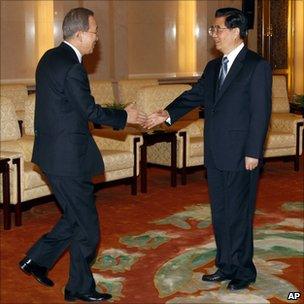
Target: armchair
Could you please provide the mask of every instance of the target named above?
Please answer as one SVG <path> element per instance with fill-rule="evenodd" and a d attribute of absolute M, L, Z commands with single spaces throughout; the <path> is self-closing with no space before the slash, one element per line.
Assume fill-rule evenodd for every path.
<path fill-rule="evenodd" d="M 158 85 L 158 80 L 156 79 L 124 79 L 126 80 L 122 80 L 118 81 L 119 102 L 123 104 L 126 104 L 131 103 L 136 101 L 137 93 L 139 89 L 146 86 L 157 85 Z"/>
<path fill-rule="evenodd" d="M 114 131 L 109 128 L 100 128 L 100 126 L 94 125 L 96 129 L 91 129 L 92 136 L 101 152 L 103 157 L 105 167 L 105 171 L 103 175 L 94 177 L 94 181 L 97 185 L 102 182 L 107 182 L 124 179 L 126 182 L 130 182 L 131 186 L 131 193 L 136 196 L 137 192 L 137 177 L 139 173 L 139 147 L 142 143 L 141 137 L 128 134 L 122 131 Z M 91 87 L 91 92 L 95 99 L 95 102 L 103 106 L 107 104 L 113 104 L 115 101 L 115 97 L 113 87 L 111 81 L 97 80 L 93 80 L 90 85 Z"/>
<path fill-rule="evenodd" d="M 115 98 L 114 93 L 112 82 L 107 80 L 92 80 L 90 83 L 91 93 L 95 100 L 95 104 L 100 104 L 101 106 L 105 106 L 108 104 L 112 104 L 115 102 Z M 89 125 L 90 129 L 95 129 L 93 128 L 99 129 L 101 126 L 97 124 L 90 122 Z"/>
<path fill-rule="evenodd" d="M 289 105 L 287 91 L 286 80 L 285 76 L 275 75 L 273 77 L 272 100 L 272 112 L 270 124 L 266 139 L 264 148 L 265 148 L 264 154 L 265 158 L 282 157 L 292 157 L 294 161 L 294 170 L 299 171 L 299 158 L 302 153 L 302 143 L 303 137 L 300 135 L 303 131 L 303 123 L 304 119 L 299 115 L 289 113 Z"/>
<path fill-rule="evenodd" d="M 11 100 L 14 104 L 18 120 L 21 121 L 25 120 L 24 119 L 25 103 L 25 101 L 28 97 L 28 93 L 27 88 L 25 84 L 1 84 L 1 96 L 5 97 Z"/>
<path fill-rule="evenodd" d="M 131 183 L 131 194 L 136 195 L 137 193 L 137 177 L 139 174 L 139 159 L 140 147 L 144 141 L 140 135 L 133 135 L 129 134 L 123 130 L 121 131 L 114 131 L 109 128 L 103 128 L 101 129 L 96 129 L 92 130 L 92 134 L 95 141 L 102 154 L 105 167 L 104 175 L 95 177 L 94 180 L 95 183 L 106 182 L 123 179 Z"/>
<path fill-rule="evenodd" d="M 96 103 L 104 106 L 106 104 L 110 104 L 114 103 L 115 99 L 114 94 L 112 83 L 111 81 L 101 80 L 92 80 L 90 83 L 91 93 L 94 97 Z"/>
<path fill-rule="evenodd" d="M 204 119 L 197 119 L 195 120 L 181 120 L 177 122 L 172 126 L 173 130 L 178 130 L 177 135 L 177 167 L 182 174 L 182 184 L 186 184 L 186 169 L 195 166 L 200 166 L 204 164 L 203 145 L 203 135 Z M 148 114 L 165 107 L 183 92 L 192 88 L 188 85 L 160 85 L 140 88 L 137 95 L 137 106 Z M 170 166 L 171 159 L 170 144 L 165 142 L 163 143 L 158 143 L 152 146 L 149 146 L 147 150 L 147 158 L 149 163 L 165 166 Z M 166 127 L 170 129 L 172 127 Z"/>
<path fill-rule="evenodd" d="M 21 137 L 14 106 L 10 100 L 1 96 L 1 147 L 0 154 L 1 158 L 10 158 L 10 171 L 11 175 L 10 182 L 10 204 L 14 206 L 16 217 L 16 226 L 21 226 L 21 205 L 25 202 L 51 194 L 51 191 L 44 176 L 38 167 L 31 162 L 32 151 L 34 140 L 34 116 L 35 100 L 33 96 L 25 102 L 25 116 L 24 125 L 25 135 Z M 95 178 L 95 182 L 119 180 L 124 179 L 131 182 L 132 195 L 137 193 L 137 177 L 139 173 L 139 147 L 142 141 L 141 136 L 129 135 L 124 132 L 114 131 L 106 129 L 97 129 L 92 131 L 95 140 L 102 151 L 105 165 L 105 174 Z M 1 198 L 1 203 L 3 202 L 3 198 Z M 20 167 L 17 163 L 20 162 Z M 5 213 L 6 216 L 10 216 Z"/>
<path fill-rule="evenodd" d="M 34 96 L 33 96 L 25 101 L 25 135 L 21 137 L 14 105 L 8 98 L 1 97 L 1 149 L 0 151 L 1 157 L 5 157 L 10 158 L 10 171 L 11 175 L 10 182 L 10 191 L 11 195 L 10 200 L 10 204 L 14 206 L 15 212 L 15 222 L 16 226 L 20 226 L 22 222 L 21 203 L 40 197 L 51 194 L 51 191 L 42 173 L 38 167 L 31 162 L 31 158 L 34 139 L 33 120 L 34 106 Z M 11 215 L 6 213 L 6 217 Z M 2 198 L 0 202 L 4 202 Z M 8 222 L 6 218 L 4 222 Z"/>

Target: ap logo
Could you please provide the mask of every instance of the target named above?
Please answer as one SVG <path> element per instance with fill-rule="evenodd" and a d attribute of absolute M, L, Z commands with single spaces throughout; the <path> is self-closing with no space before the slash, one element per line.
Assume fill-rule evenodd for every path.
<path fill-rule="evenodd" d="M 296 300 L 300 298 L 301 297 L 301 293 L 299 292 L 289 292 L 287 299 L 288 300 Z"/>

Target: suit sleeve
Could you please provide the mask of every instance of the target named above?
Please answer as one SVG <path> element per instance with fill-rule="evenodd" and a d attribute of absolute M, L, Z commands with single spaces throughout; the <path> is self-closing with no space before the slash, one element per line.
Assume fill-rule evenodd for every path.
<path fill-rule="evenodd" d="M 170 116 L 171 123 L 173 123 L 196 107 L 203 106 L 204 104 L 205 81 L 205 76 L 208 64 L 203 74 L 197 83 L 189 90 L 184 92 L 165 108 L 168 112 Z"/>
<path fill-rule="evenodd" d="M 118 129 L 121 129 L 125 127 L 127 119 L 127 114 L 125 110 L 120 110 L 104 108 L 99 105 L 95 103 L 93 96 L 91 95 L 88 78 L 86 72 L 81 64 L 76 64 L 68 71 L 67 76 L 65 82 L 65 89 L 68 99 L 72 102 L 75 109 L 84 119 L 89 120 L 95 123 L 104 125 L 108 125 Z"/>
<path fill-rule="evenodd" d="M 271 68 L 268 62 L 262 59 L 257 65 L 254 72 L 251 80 L 250 89 L 250 119 L 249 132 L 247 140 L 246 145 L 245 155 L 249 157 L 258 158 L 263 158 L 263 147 L 269 124 L 271 112 L 272 79 L 272 73 Z"/>

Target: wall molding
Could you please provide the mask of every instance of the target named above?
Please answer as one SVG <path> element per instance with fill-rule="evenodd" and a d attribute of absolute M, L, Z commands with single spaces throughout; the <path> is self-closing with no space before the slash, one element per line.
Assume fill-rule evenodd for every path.
<path fill-rule="evenodd" d="M 35 84 L 35 79 L 26 79 L 23 78 L 19 79 L 2 79 L 0 80 L 0 84 L 13 84 L 17 83 L 30 85 Z"/>
<path fill-rule="evenodd" d="M 195 72 L 193 73 L 157 73 L 139 74 L 128 74 L 128 79 L 143 79 L 160 78 L 167 78 L 190 77 L 194 77 L 201 76 L 201 73 Z"/>

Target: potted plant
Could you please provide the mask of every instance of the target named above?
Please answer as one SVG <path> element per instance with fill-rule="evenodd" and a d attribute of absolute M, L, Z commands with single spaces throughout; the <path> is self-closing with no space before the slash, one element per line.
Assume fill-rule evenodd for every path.
<path fill-rule="evenodd" d="M 129 105 L 129 103 L 125 104 L 118 103 L 114 102 L 110 103 L 107 103 L 103 105 L 103 106 L 107 108 L 119 110 L 123 110 L 125 107 Z M 120 129 L 114 128 L 112 129 L 116 131 Z"/>
<path fill-rule="evenodd" d="M 293 98 L 293 103 L 298 104 L 302 109 L 304 106 L 304 95 L 302 94 L 295 94 Z"/>
<path fill-rule="evenodd" d="M 112 102 L 114 103 L 107 103 L 103 106 L 107 108 L 108 108 L 121 110 L 125 108 L 128 104 L 124 104 L 118 103 Z"/>
<path fill-rule="evenodd" d="M 296 112 L 300 112 L 304 117 L 304 95 L 302 94 L 295 94 L 292 99 L 291 106 L 291 111 Z"/>

